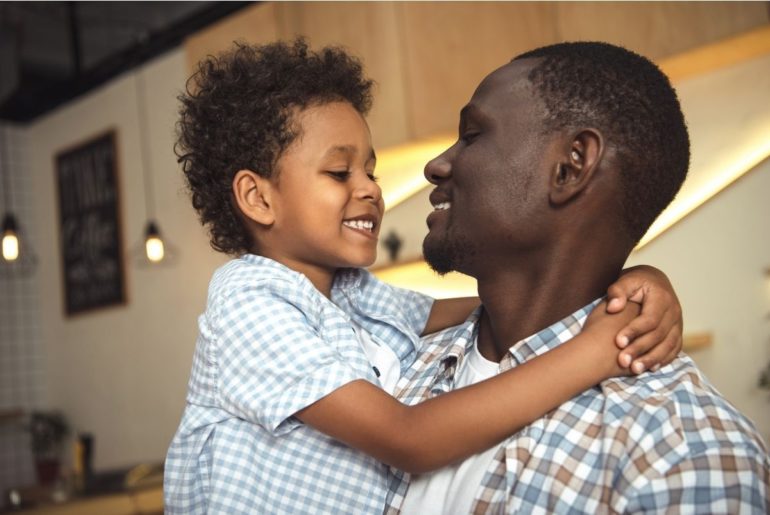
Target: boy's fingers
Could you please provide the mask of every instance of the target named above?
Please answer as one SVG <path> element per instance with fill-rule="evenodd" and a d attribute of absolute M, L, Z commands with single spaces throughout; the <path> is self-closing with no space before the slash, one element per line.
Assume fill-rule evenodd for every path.
<path fill-rule="evenodd" d="M 606 309 L 608 313 L 615 313 L 621 311 L 625 307 L 629 294 L 634 292 L 628 292 L 616 283 L 614 283 L 608 288 L 607 293 L 608 304 Z"/>
<path fill-rule="evenodd" d="M 620 297 L 609 297 L 609 300 L 607 304 L 606 311 L 609 313 L 616 313 L 622 311 L 626 304 L 626 298 L 622 296 Z"/>
<path fill-rule="evenodd" d="M 631 342 L 621 353 L 619 357 L 619 365 L 625 362 L 636 361 L 641 357 L 653 351 L 657 351 L 654 355 L 659 361 L 670 353 L 672 342 L 667 342 L 666 338 L 667 334 L 661 328 L 657 328 L 644 334 Z M 631 358 L 623 358 L 624 354 Z"/>
<path fill-rule="evenodd" d="M 673 328 L 664 339 L 658 344 L 653 346 L 649 351 L 634 358 L 630 368 L 633 373 L 638 374 L 648 370 L 655 370 L 670 363 L 678 354 L 678 342 L 676 341 L 680 339 L 678 328 Z"/>
<path fill-rule="evenodd" d="M 662 362 L 662 365 L 666 365 L 670 363 L 678 356 L 682 349 L 683 342 L 681 326 L 678 322 L 672 328 L 667 337 L 666 343 L 671 345 L 671 349 Z"/>
<path fill-rule="evenodd" d="M 624 348 L 631 342 L 641 335 L 645 335 L 661 326 L 661 319 L 667 315 L 664 313 L 658 314 L 646 312 L 642 312 L 639 316 L 635 317 L 631 322 L 621 329 L 616 337 L 616 343 L 620 348 Z"/>

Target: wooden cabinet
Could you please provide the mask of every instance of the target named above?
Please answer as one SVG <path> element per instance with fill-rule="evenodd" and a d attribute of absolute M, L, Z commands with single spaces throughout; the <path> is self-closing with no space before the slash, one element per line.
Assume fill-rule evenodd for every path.
<path fill-rule="evenodd" d="M 13 512 L 25 515 L 163 515 L 163 494 L 162 487 L 158 487 L 117 494 L 77 499 L 58 504 L 49 504 L 34 508 Z"/>
<path fill-rule="evenodd" d="M 257 44 L 304 34 L 315 48 L 331 43 L 345 46 L 364 61 L 368 75 L 377 80 L 375 106 L 369 118 L 376 148 L 381 148 L 456 130 L 459 110 L 469 98 L 481 78 L 519 53 L 538 46 L 566 40 L 602 40 L 620 44 L 654 59 L 660 59 L 769 23 L 766 2 L 369 2 L 282 2 L 258 4 L 247 8 L 189 38 L 185 44 L 191 66 L 202 56 L 227 48 L 236 38 Z"/>

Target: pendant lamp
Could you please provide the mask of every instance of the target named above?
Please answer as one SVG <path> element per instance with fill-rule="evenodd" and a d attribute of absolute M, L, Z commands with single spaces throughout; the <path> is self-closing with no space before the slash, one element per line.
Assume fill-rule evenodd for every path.
<path fill-rule="evenodd" d="M 2 273 L 17 276 L 26 276 L 31 274 L 36 267 L 37 259 L 31 245 L 24 236 L 19 223 L 12 209 L 11 174 L 8 164 L 7 128 L 3 126 L 0 130 L 0 174 L 2 178 L 4 213 L 2 217 L 1 234 L 0 262 Z"/>
<path fill-rule="evenodd" d="M 154 216 L 155 206 L 152 182 L 153 177 L 149 155 L 149 129 L 146 117 L 146 106 L 144 85 L 140 72 L 136 71 L 134 75 L 134 79 L 139 138 L 140 136 L 140 153 L 142 165 L 142 179 L 145 196 L 146 221 L 143 240 L 132 252 L 136 264 L 141 267 L 150 266 L 169 265 L 175 263 L 177 254 L 176 250 L 161 233 L 159 226 Z"/>

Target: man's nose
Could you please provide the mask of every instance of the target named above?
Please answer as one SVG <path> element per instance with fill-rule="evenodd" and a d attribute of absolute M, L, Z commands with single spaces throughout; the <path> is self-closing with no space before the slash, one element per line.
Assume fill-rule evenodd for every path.
<path fill-rule="evenodd" d="M 447 157 L 446 152 L 445 152 L 427 163 L 424 169 L 424 176 L 431 184 L 437 184 L 448 178 L 451 174 L 451 164 Z"/>

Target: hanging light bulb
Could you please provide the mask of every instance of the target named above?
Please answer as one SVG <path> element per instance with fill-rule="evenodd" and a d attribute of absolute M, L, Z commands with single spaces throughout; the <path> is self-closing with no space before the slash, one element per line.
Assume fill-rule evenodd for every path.
<path fill-rule="evenodd" d="M 147 259 L 153 263 L 157 263 L 163 260 L 165 253 L 164 243 L 162 239 L 158 228 L 154 221 L 149 221 L 145 230 L 145 251 Z"/>
<path fill-rule="evenodd" d="M 145 191 L 145 207 L 148 221 L 145 226 L 143 243 L 138 243 L 132 251 L 136 264 L 141 267 L 145 266 L 168 265 L 173 263 L 177 254 L 176 249 L 167 241 L 162 238 L 158 225 L 153 216 L 155 206 L 152 183 L 151 161 L 149 157 L 149 125 L 146 118 L 146 110 L 145 93 L 141 74 L 137 71 L 134 75 L 138 127 L 137 128 L 140 140 L 140 155 L 142 163 L 142 180 Z"/>
<path fill-rule="evenodd" d="M 36 267 L 37 259 L 30 242 L 25 236 L 11 207 L 12 201 L 11 174 L 8 167 L 6 140 L 8 128 L 0 124 L 0 186 L 2 186 L 2 197 L 5 212 L 0 229 L 1 233 L 0 272 L 4 277 L 8 274 L 19 277 L 26 277 L 33 273 Z"/>
<path fill-rule="evenodd" d="M 15 261 L 19 256 L 19 244 L 17 224 L 14 216 L 7 212 L 3 219 L 2 228 L 2 257 L 7 261 Z"/>

